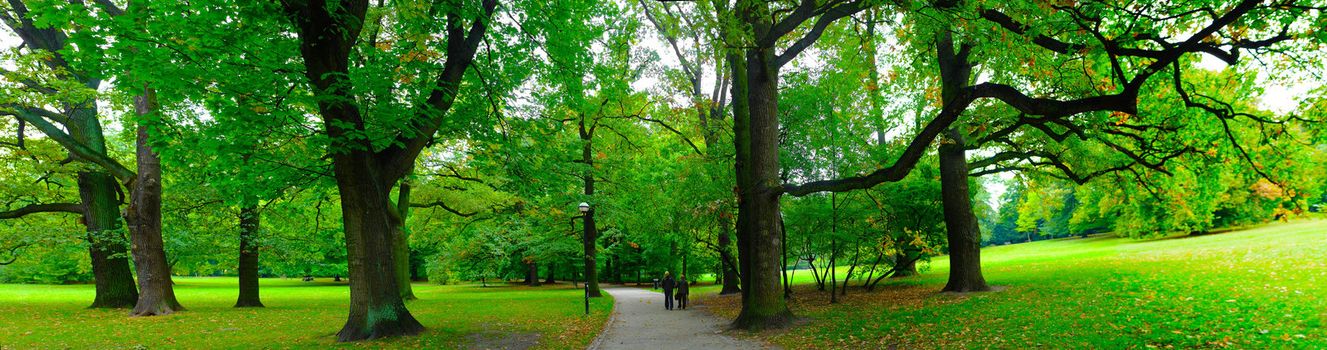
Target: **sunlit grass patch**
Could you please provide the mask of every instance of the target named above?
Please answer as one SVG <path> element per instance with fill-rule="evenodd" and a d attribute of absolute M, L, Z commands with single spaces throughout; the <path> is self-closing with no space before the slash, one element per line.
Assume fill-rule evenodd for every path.
<path fill-rule="evenodd" d="M 837 304 L 830 305 L 828 296 L 800 278 L 790 305 L 796 315 L 807 318 L 805 324 L 787 331 L 759 335 L 788 348 L 875 348 L 896 345 L 906 348 L 1023 348 L 1036 346 L 1062 348 L 1220 348 L 1327 348 L 1327 332 L 1323 328 L 1327 305 L 1327 221 L 1307 220 L 1218 234 L 1141 241 L 1108 237 L 1055 240 L 983 249 L 983 267 L 988 283 L 1008 288 L 1001 292 L 952 295 L 937 293 L 946 281 L 947 261 L 941 257 L 920 277 L 885 282 L 873 293 L 854 288 Z M 717 314 L 733 318 L 741 305 L 738 297 L 706 297 L 704 302 Z"/>
<path fill-rule="evenodd" d="M 335 343 L 335 334 L 344 322 L 348 311 L 349 293 L 344 284 L 321 281 L 309 283 L 296 280 L 266 279 L 262 280 L 262 298 L 266 308 L 231 308 L 238 293 L 235 278 L 177 278 L 176 294 L 188 311 L 163 317 L 128 318 L 126 310 L 85 309 L 94 296 L 91 285 L 0 285 L 0 348 L 132 348 L 140 345 L 149 348 L 175 347 L 192 348 L 309 348 L 331 347 L 412 348 L 458 348 L 482 342 L 491 346 L 506 341 L 533 343 L 537 349 L 581 349 L 588 345 L 603 326 L 612 305 L 611 297 L 592 299 L 592 316 L 585 317 L 581 290 L 562 284 L 533 287 L 500 285 L 484 288 L 477 285 L 442 286 L 419 284 L 414 286 L 418 300 L 407 303 L 408 309 L 429 329 L 420 336 L 345 344 Z"/>

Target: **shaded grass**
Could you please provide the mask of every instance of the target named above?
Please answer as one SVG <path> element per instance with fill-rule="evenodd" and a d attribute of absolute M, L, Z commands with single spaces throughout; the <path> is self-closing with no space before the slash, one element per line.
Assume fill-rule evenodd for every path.
<path fill-rule="evenodd" d="M 1327 287 L 1327 221 L 1308 220 L 1219 234 L 1141 241 L 1102 236 L 1085 239 L 1065 239 L 983 249 L 983 266 L 988 283 L 1009 288 L 1001 292 L 955 295 L 937 293 L 947 280 L 947 259 L 935 259 L 930 270 L 915 278 L 885 281 L 874 293 L 852 288 L 841 303 L 830 305 L 827 296 L 799 277 L 791 307 L 795 313 L 808 319 L 807 324 L 781 333 L 767 333 L 759 335 L 788 348 L 835 348 L 900 346 L 906 348 L 1020 348 L 1040 346 L 1058 348 L 1327 348 Z M 741 298 L 704 296 L 713 311 L 725 317 L 736 317 Z"/>
<path fill-rule="evenodd" d="M 176 294 L 188 311 L 163 317 L 128 318 L 126 310 L 85 309 L 93 297 L 93 285 L 0 285 L 0 348 L 154 348 L 171 347 L 194 348 L 311 348 L 334 347 L 401 348 L 457 348 L 469 346 L 477 339 L 499 339 L 511 334 L 537 335 L 535 347 L 550 349 L 578 349 L 586 347 L 600 331 L 612 307 L 611 297 L 592 299 L 592 316 L 584 316 L 582 292 L 568 284 L 546 285 L 542 287 L 457 285 L 447 286 L 416 284 L 414 288 L 419 300 L 408 302 L 407 307 L 428 329 L 420 336 L 342 344 L 335 342 L 335 334 L 343 324 L 348 310 L 349 294 L 345 284 L 276 279 L 262 279 L 262 300 L 267 308 L 232 308 L 238 293 L 235 278 L 177 278 Z M 503 347 L 489 343 L 484 347 Z"/>

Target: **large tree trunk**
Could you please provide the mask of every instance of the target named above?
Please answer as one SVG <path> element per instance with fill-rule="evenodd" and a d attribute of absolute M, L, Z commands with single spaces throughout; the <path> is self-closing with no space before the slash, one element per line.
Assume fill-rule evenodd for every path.
<path fill-rule="evenodd" d="M 79 190 L 84 208 L 83 220 L 86 227 L 93 274 L 95 281 L 95 298 L 91 308 L 132 308 L 138 300 L 138 292 L 129 263 L 127 244 L 121 230 L 121 220 L 116 190 L 119 185 L 110 175 L 99 172 L 80 172 L 78 176 Z"/>
<path fill-rule="evenodd" d="M 95 281 L 95 299 L 91 308 L 129 308 L 134 306 L 138 297 L 138 291 L 130 268 L 126 238 L 120 230 L 122 228 L 119 208 L 120 184 L 108 173 L 95 171 L 78 172 L 79 193 L 84 210 L 83 219 L 86 228 L 93 274 Z M 96 118 L 95 106 L 89 104 L 71 109 L 69 114 L 71 122 L 70 136 L 97 152 L 106 152 L 105 141 L 100 123 Z"/>
<path fill-rule="evenodd" d="M 410 230 L 406 225 L 410 214 L 411 192 L 412 188 L 408 178 L 401 181 L 398 190 L 398 195 L 396 209 L 401 224 L 392 231 L 393 269 L 402 300 L 413 300 L 417 299 L 413 292 L 411 281 L 409 240 Z"/>
<path fill-rule="evenodd" d="M 364 150 L 352 150 L 333 155 L 333 168 L 341 198 L 350 279 L 351 299 L 348 320 L 338 335 L 339 342 L 417 334 L 424 328 L 407 310 L 400 292 L 394 256 L 394 236 L 400 224 L 397 209 L 392 206 L 389 197 L 391 180 L 382 180 L 379 174 L 379 165 L 371 152 Z"/>
<path fill-rule="evenodd" d="M 162 191 L 160 159 L 149 143 L 149 136 L 143 119 L 149 118 L 157 111 L 155 92 L 146 87 L 144 93 L 135 98 L 135 109 L 140 118 L 137 133 L 137 178 L 132 186 L 131 201 L 126 211 L 125 216 L 131 237 L 131 249 L 137 271 L 140 294 L 131 315 L 138 316 L 163 315 L 184 310 L 176 299 L 170 274 L 170 267 L 165 255 L 161 221 L 161 197 Z"/>
<path fill-rule="evenodd" d="M 547 284 L 552 284 L 556 283 L 555 277 L 556 265 L 555 263 L 548 263 L 547 266 L 547 279 L 543 282 Z"/>
<path fill-rule="evenodd" d="M 969 189 L 968 166 L 965 153 L 966 145 L 963 133 L 958 127 L 951 127 L 941 139 L 938 149 L 941 177 L 942 200 L 946 225 L 951 267 L 948 282 L 943 290 L 956 292 L 985 291 L 989 289 L 980 270 L 980 234 L 977 219 L 973 213 Z M 960 97 L 960 89 L 970 82 L 973 65 L 967 61 L 970 47 L 965 45 L 956 52 L 951 32 L 946 31 L 940 35 L 937 44 L 937 54 L 942 83 L 941 99 L 948 105 Z"/>
<path fill-rule="evenodd" d="M 260 300 L 259 285 L 259 246 L 257 242 L 260 227 L 260 214 L 256 205 L 247 205 L 240 210 L 240 242 L 238 275 L 239 273 L 239 294 L 235 307 L 264 307 Z"/>
<path fill-rule="evenodd" d="M 537 262 L 532 261 L 527 264 L 527 279 L 526 283 L 530 286 L 540 286 L 541 284 L 538 274 L 538 266 Z"/>
<path fill-rule="evenodd" d="M 398 208 L 393 207 L 389 198 L 392 187 L 408 173 L 422 149 L 431 142 L 441 122 L 440 116 L 449 110 L 457 95 L 457 89 L 487 28 L 486 24 L 497 4 L 496 0 L 482 1 L 483 15 L 470 21 L 457 14 L 447 16 L 447 56 L 435 88 L 421 106 L 427 118 L 414 117 L 393 144 L 382 150 L 375 150 L 374 143 L 361 137 L 371 128 L 362 116 L 350 77 L 350 55 L 354 50 L 370 6 L 367 0 L 338 1 L 333 7 L 323 2 L 285 1 L 281 3 L 298 35 L 306 76 L 318 98 L 318 105 L 324 129 L 331 142 L 328 148 L 341 200 L 349 269 L 351 302 L 347 322 L 338 334 L 339 341 L 346 341 L 417 334 L 425 328 L 405 308 L 393 253 L 403 219 Z M 463 29 L 462 20 L 470 22 L 468 30 Z"/>
<path fill-rule="evenodd" d="M 939 148 L 942 195 L 949 247 L 950 267 L 949 279 L 943 291 L 959 292 L 985 291 L 990 289 L 983 277 L 980 264 L 980 233 L 977 219 L 973 213 L 969 191 L 967 162 L 964 149 L 965 145 L 962 135 L 956 130 L 950 129 L 947 139 L 943 139 Z"/>
<path fill-rule="evenodd" d="M 743 307 L 733 326 L 738 328 L 749 329 L 779 328 L 786 325 L 792 316 L 784 299 L 780 277 L 782 247 L 784 243 L 780 234 L 780 192 L 774 187 L 781 183 L 779 176 L 777 100 L 778 73 L 772 52 L 768 49 L 748 50 L 745 63 L 734 65 L 734 69 L 742 69 L 741 74 L 734 74 L 734 102 L 744 105 L 734 107 L 735 163 L 739 200 L 737 233 L 743 298 Z M 744 107 L 748 113 L 741 113 Z"/>

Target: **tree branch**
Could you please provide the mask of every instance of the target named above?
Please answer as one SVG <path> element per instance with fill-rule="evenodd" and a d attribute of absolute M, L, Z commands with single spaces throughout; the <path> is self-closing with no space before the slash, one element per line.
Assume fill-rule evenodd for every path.
<path fill-rule="evenodd" d="M 48 121 L 42 117 L 53 113 L 42 109 L 35 109 L 11 105 L 6 107 L 12 109 L 14 115 L 38 128 L 48 137 L 54 140 L 80 159 L 100 166 L 127 186 L 133 183 L 136 177 L 135 173 L 107 155 L 95 151 L 78 141 L 58 127 Z"/>
<path fill-rule="evenodd" d="M 436 201 L 429 203 L 411 203 L 410 206 L 416 208 L 441 208 L 456 215 L 463 217 L 470 217 L 479 213 L 475 212 L 465 213 L 461 212 L 456 209 L 452 208 L 442 201 Z"/>
<path fill-rule="evenodd" d="M 11 219 L 24 217 L 24 216 L 37 213 L 58 213 L 56 212 L 82 214 L 84 209 L 80 204 L 70 203 L 51 203 L 49 204 L 31 204 L 14 210 L 6 211 L 0 211 L 0 219 Z"/>

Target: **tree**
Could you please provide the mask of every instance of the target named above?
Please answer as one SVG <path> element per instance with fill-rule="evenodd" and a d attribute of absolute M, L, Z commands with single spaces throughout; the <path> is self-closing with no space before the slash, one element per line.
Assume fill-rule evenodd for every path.
<path fill-rule="evenodd" d="M 365 44 L 360 40 L 369 8 L 368 0 L 348 1 L 332 4 L 321 1 L 291 1 L 282 1 L 285 13 L 298 35 L 304 64 L 304 72 L 318 101 L 318 109 L 331 144 L 328 149 L 341 199 L 351 277 L 351 307 L 347 322 L 338 335 L 338 340 L 346 341 L 415 334 L 424 329 L 404 306 L 395 274 L 392 241 L 400 228 L 401 214 L 390 202 L 390 189 L 408 174 L 421 150 L 430 143 L 459 94 L 462 81 L 487 30 L 498 1 L 484 0 L 478 11 L 461 7 L 430 8 L 428 13 L 444 13 L 446 18 L 446 60 L 433 86 L 424 88 L 426 98 L 412 109 L 415 113 L 396 123 L 385 140 L 374 138 L 361 106 L 351 102 L 359 99 L 354 89 L 350 58 L 356 47 Z"/>
<path fill-rule="evenodd" d="M 733 177 L 725 169 L 714 167 L 715 162 L 721 164 L 732 158 L 722 149 L 732 138 L 720 127 L 724 119 L 730 81 L 730 71 L 726 70 L 724 54 L 718 45 L 719 39 L 712 23 L 705 25 L 697 24 L 696 16 L 706 21 L 710 20 L 699 4 L 691 14 L 680 6 L 663 3 L 657 6 L 664 11 L 659 15 L 656 6 L 643 0 L 638 0 L 646 17 L 669 46 L 679 62 L 680 71 L 671 72 L 681 76 L 683 83 L 677 85 L 676 90 L 686 96 L 698 124 L 703 139 L 706 162 L 702 166 L 708 171 L 711 181 L 720 183 L 724 186 L 705 186 L 700 188 L 715 190 L 721 197 L 715 200 L 711 213 L 718 230 L 713 248 L 719 255 L 722 284 L 721 295 L 734 294 L 741 292 L 738 265 L 731 247 L 732 241 L 733 197 L 728 189 L 732 187 L 727 181 Z M 705 93 L 706 70 L 712 67 L 714 83 L 709 94 Z"/>
<path fill-rule="evenodd" d="M 0 9 L 0 18 L 10 30 L 20 38 L 26 51 L 20 58 L 20 71 L 0 71 L 7 79 L 5 99 L 0 99 L 0 114 L 18 118 L 20 134 L 27 125 L 33 126 L 68 149 L 70 154 L 98 166 L 89 168 L 77 175 L 80 198 L 77 211 L 83 213 L 96 287 L 96 297 L 91 307 L 104 308 L 133 307 L 139 296 L 130 270 L 117 199 L 119 184 L 116 179 L 128 182 L 130 171 L 108 156 L 102 123 L 96 110 L 97 99 L 93 93 L 105 77 L 85 56 L 99 55 L 100 48 L 85 46 L 74 49 L 68 43 L 72 34 L 81 40 L 95 38 L 97 34 L 54 26 L 54 21 L 39 26 L 35 18 L 38 13 L 71 16 L 79 13 L 62 11 L 57 8 L 38 8 L 35 14 L 25 1 L 10 1 L 6 7 Z M 68 83 L 60 85 L 79 89 L 57 90 L 40 82 L 44 81 Z M 31 101 L 41 101 L 46 106 L 22 103 L 19 97 L 32 97 Z M 16 210 L 31 212 L 52 207 L 30 206 Z M 84 64 L 76 67 L 75 62 Z"/>

